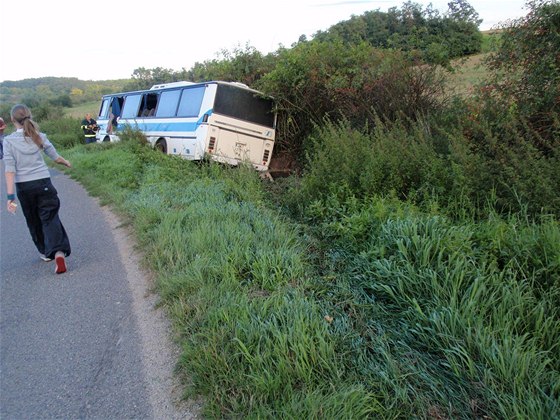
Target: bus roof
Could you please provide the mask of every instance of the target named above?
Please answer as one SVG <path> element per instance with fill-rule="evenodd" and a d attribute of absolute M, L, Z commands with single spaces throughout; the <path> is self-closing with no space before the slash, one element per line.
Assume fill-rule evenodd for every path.
<path fill-rule="evenodd" d="M 153 85 L 150 90 L 162 89 L 166 88 L 175 87 L 187 86 L 195 84 L 194 82 L 184 81 L 180 81 L 178 82 L 173 82 L 154 85 Z"/>
<path fill-rule="evenodd" d="M 207 84 L 229 85 L 254 92 L 263 95 L 263 93 L 250 87 L 243 83 L 237 82 L 215 81 L 192 82 L 186 81 L 181 81 L 177 82 L 173 82 L 161 84 L 153 85 L 150 89 L 146 89 L 133 91 L 126 91 L 114 93 L 106 94 L 102 96 L 104 98 L 117 96 L 121 96 L 126 94 L 148 92 L 148 91 L 179 87 L 209 85 Z"/>

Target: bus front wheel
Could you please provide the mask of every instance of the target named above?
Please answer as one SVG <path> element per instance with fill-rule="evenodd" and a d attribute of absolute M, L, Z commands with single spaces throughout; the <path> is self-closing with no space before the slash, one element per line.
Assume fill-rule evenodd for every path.
<path fill-rule="evenodd" d="M 157 141 L 155 145 L 155 149 L 165 154 L 167 154 L 167 144 L 165 139 L 161 139 Z"/>

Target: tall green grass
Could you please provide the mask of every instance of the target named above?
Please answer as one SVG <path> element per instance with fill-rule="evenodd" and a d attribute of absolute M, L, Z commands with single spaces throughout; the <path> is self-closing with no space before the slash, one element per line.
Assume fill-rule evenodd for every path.
<path fill-rule="evenodd" d="M 553 418 L 559 415 L 560 373 L 560 227 L 556 221 L 547 219 L 539 223 L 513 217 L 504 219 L 495 215 L 484 221 L 458 224 L 438 215 L 423 215 L 412 209 L 402 208 L 400 217 L 392 208 L 403 206 L 393 201 L 377 198 L 366 201 L 341 202 L 337 207 L 333 198 L 327 208 L 319 209 L 315 206 L 313 213 L 322 217 L 318 229 L 326 246 L 323 250 L 323 280 L 317 284 L 320 295 L 330 301 L 334 309 L 335 324 L 345 340 L 350 368 L 361 382 L 380 385 L 387 404 L 393 399 L 416 415 L 427 415 L 430 408 L 446 417 Z"/>
<path fill-rule="evenodd" d="M 139 230 L 154 269 L 161 274 L 158 284 L 162 297 L 168 304 L 183 341 L 182 367 L 190 373 L 195 389 L 210 396 L 209 413 L 230 416 L 265 416 L 307 414 L 310 418 L 323 413 L 344 418 L 361 418 L 373 409 L 365 402 L 372 398 L 362 386 L 340 382 L 339 358 L 335 351 L 335 343 L 328 333 L 328 323 L 324 320 L 318 305 L 304 293 L 309 274 L 305 248 L 295 228 L 258 202 L 260 186 L 252 199 L 246 192 L 255 189 L 255 182 L 260 182 L 252 170 L 245 172 L 242 183 L 231 184 L 222 180 L 232 171 L 219 169 L 219 177 L 198 178 L 185 185 L 168 183 L 157 175 L 162 169 L 150 168 L 149 180 L 131 201 Z M 324 403 L 318 404 L 315 397 Z"/>
<path fill-rule="evenodd" d="M 123 144 L 83 146 L 67 151 L 74 164 L 73 174 L 92 191 L 117 206 L 135 228 L 149 265 L 157 275 L 157 288 L 172 317 L 183 351 L 179 365 L 191 378 L 191 392 L 202 393 L 207 397 L 206 413 L 210 416 L 230 416 L 267 417 L 304 415 L 308 417 L 364 418 L 381 408 L 374 395 L 362 385 L 344 380 L 341 355 L 336 352 L 337 341 L 329 332 L 329 325 L 318 302 L 305 292 L 313 271 L 308 260 L 308 252 L 297 227 L 264 205 L 263 183 L 252 169 L 242 167 L 233 169 L 210 163 L 198 164 L 162 155 L 134 143 Z"/>
<path fill-rule="evenodd" d="M 436 206 L 452 217 L 472 217 L 485 216 L 492 207 L 502 213 L 513 212 L 524 212 L 531 215 L 546 213 L 560 215 L 560 176 L 557 145 L 551 145 L 553 150 L 547 155 L 530 143 L 538 141 L 538 134 L 513 125 L 504 124 L 503 129 L 497 130 L 491 122 L 481 122 L 477 125 L 442 128 L 431 121 L 399 121 L 391 123 L 376 120 L 373 128 L 354 130 L 348 123 L 326 124 L 316 130 L 309 143 L 307 167 L 299 185 L 290 194 L 295 208 L 303 203 L 322 199 L 331 193 L 355 195 L 361 198 L 373 195 L 393 195 L 402 200 L 413 202 L 426 209 Z"/>
<path fill-rule="evenodd" d="M 336 167 L 339 175 L 312 169 L 304 180 L 287 179 L 284 188 L 269 189 L 251 168 L 231 168 L 208 162 L 195 163 L 151 151 L 135 133 L 129 133 L 120 144 L 80 145 L 64 152 L 75 164 L 70 172 L 91 191 L 120 211 L 134 228 L 147 265 L 154 271 L 161 302 L 169 311 L 182 352 L 177 369 L 190 379 L 185 383 L 185 395 L 202 394 L 205 400 L 204 412 L 208 417 L 289 418 L 552 418 L 560 416 L 560 313 L 560 228 L 554 217 L 501 216 L 489 209 L 483 218 L 449 216 L 436 201 L 419 207 L 398 197 L 396 185 L 410 185 L 413 193 L 424 173 L 436 182 L 437 155 L 419 156 L 407 153 L 408 163 L 393 162 L 414 169 L 420 176 L 386 181 L 385 196 L 355 193 L 366 179 L 371 186 L 374 171 L 358 177 L 344 154 Z M 286 217 L 277 206 L 285 202 L 298 209 L 298 221 Z M 358 140 L 347 148 L 359 157 L 368 151 Z M 430 149 L 425 145 L 410 145 L 420 154 Z M 393 154 L 408 152 L 404 146 Z"/>

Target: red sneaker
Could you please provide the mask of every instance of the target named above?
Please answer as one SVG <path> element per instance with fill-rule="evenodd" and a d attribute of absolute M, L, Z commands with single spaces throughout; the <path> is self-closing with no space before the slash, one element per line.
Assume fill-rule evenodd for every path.
<path fill-rule="evenodd" d="M 55 256 L 55 273 L 57 274 L 61 274 L 67 271 L 67 268 L 64 254 L 61 252 L 57 252 Z"/>

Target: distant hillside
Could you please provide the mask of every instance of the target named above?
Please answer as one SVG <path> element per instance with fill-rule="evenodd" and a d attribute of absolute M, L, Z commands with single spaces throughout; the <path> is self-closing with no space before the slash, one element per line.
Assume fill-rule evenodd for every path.
<path fill-rule="evenodd" d="M 23 102 L 31 106 L 41 103 L 48 102 L 54 105 L 69 107 L 87 102 L 96 101 L 104 94 L 116 91 L 122 90 L 128 79 L 100 81 L 85 81 L 77 78 L 55 77 L 46 77 L 42 78 L 37 78 L 25 79 L 18 81 L 8 81 L 0 82 L 0 102 L 3 106 Z"/>
<path fill-rule="evenodd" d="M 374 48 L 403 51 L 416 61 L 447 66 L 451 60 L 492 50 L 491 35 L 482 33 L 478 30 L 479 18 L 477 13 L 465 0 L 451 0 L 447 11 L 442 13 L 430 7 L 424 8 L 420 5 L 408 2 L 400 8 L 392 8 L 387 12 L 374 10 L 341 22 L 315 34 L 311 43 L 341 44 L 351 48 L 366 42 Z M 134 70 L 130 79 L 98 81 L 86 81 L 71 77 L 48 77 L 0 82 L 0 116 L 6 117 L 12 104 L 23 102 L 33 108 L 42 107 L 41 113 L 43 117 L 60 114 L 60 108 L 69 109 L 79 107 L 90 108 L 92 103 L 97 103 L 102 95 L 118 91 L 148 88 L 154 84 L 182 80 L 200 81 L 205 80 L 234 80 L 253 86 L 266 74 L 274 70 L 282 60 L 282 56 L 288 53 L 286 49 L 280 49 L 277 53 L 264 56 L 249 47 L 246 51 L 237 51 L 225 56 L 223 60 L 210 60 L 203 63 L 197 63 L 189 70 L 183 69 L 179 71 L 157 67 L 153 69 L 138 68 Z M 295 46 L 307 43 L 302 38 Z"/>

